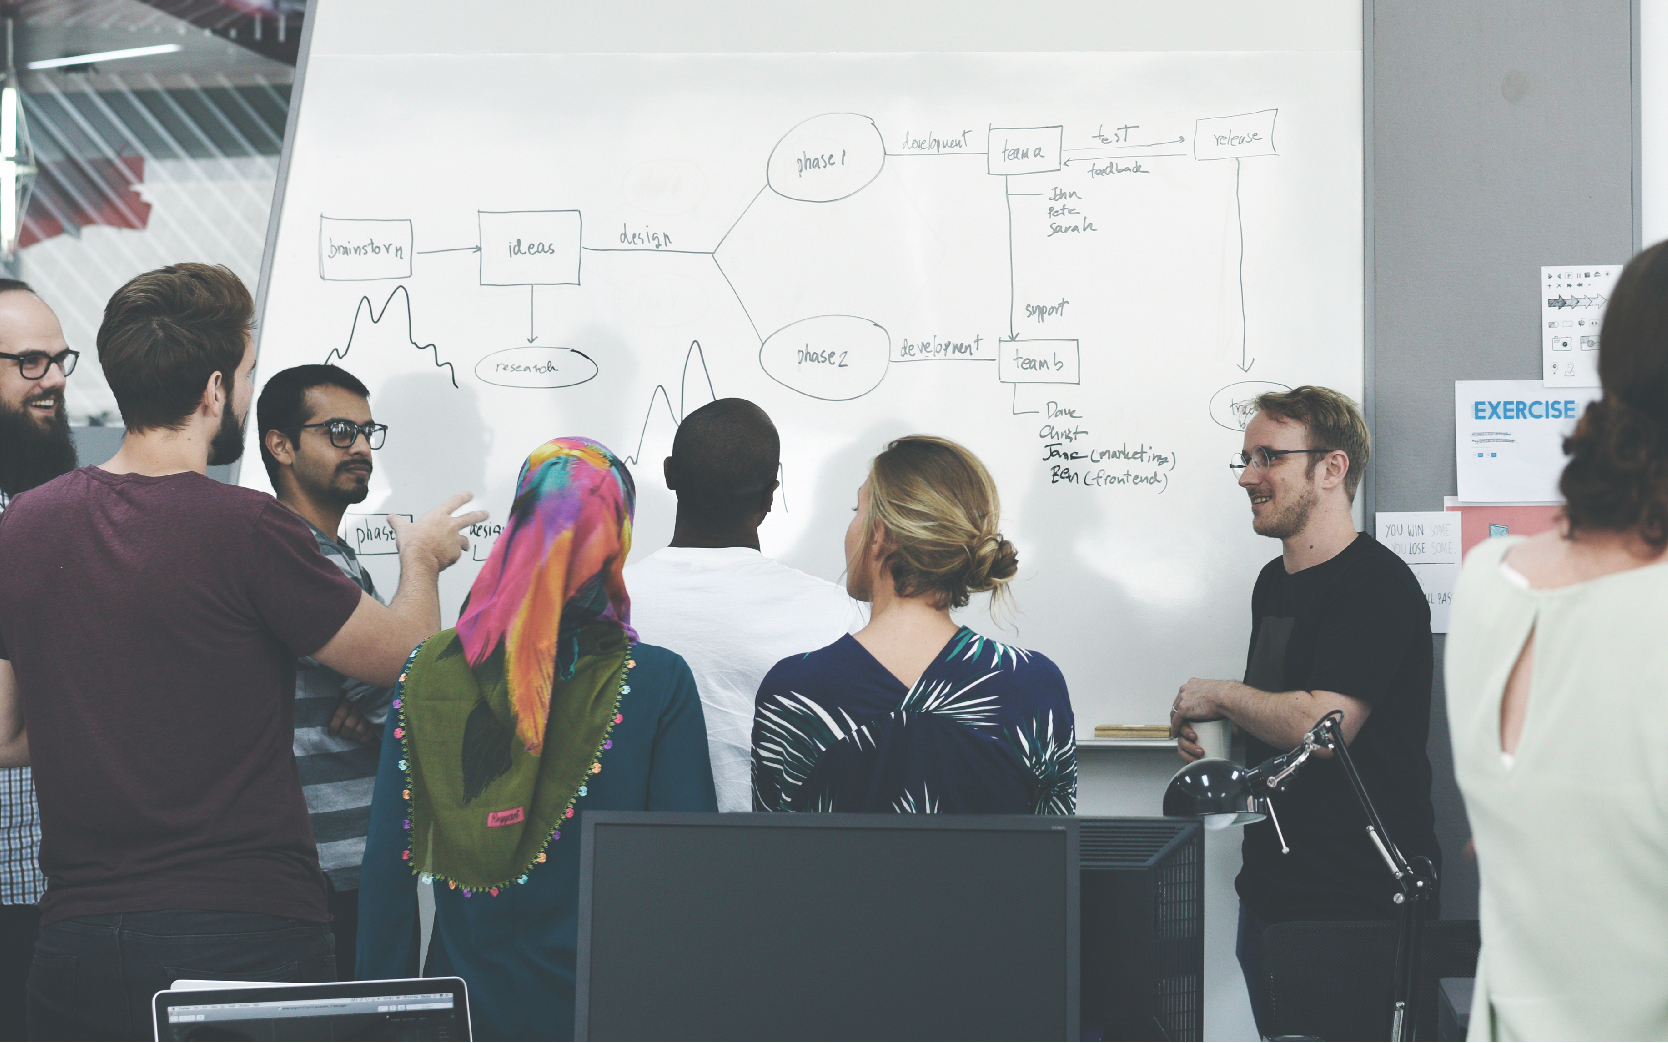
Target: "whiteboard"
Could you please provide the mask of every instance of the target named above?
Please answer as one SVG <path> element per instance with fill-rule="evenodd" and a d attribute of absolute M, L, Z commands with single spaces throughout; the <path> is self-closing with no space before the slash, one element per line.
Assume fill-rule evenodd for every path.
<path fill-rule="evenodd" d="M 526 43 L 561 37 L 512 34 L 502 53 L 393 53 L 330 36 L 332 6 L 316 18 L 270 256 L 256 378 L 302 362 L 336 361 L 368 383 L 375 418 L 391 427 L 366 499 L 343 526 L 383 590 L 396 586 L 397 558 L 380 514 L 415 513 L 464 488 L 494 514 L 467 558 L 441 578 L 448 625 L 506 513 L 520 461 L 554 435 L 594 436 L 629 461 L 640 487 L 634 559 L 666 545 L 675 505 L 659 474 L 679 417 L 714 396 L 750 398 L 771 413 L 783 437 L 782 492 L 760 535 L 765 554 L 831 580 L 842 573 L 842 540 L 868 460 L 893 437 L 923 431 L 963 441 L 989 465 L 1003 493 L 1003 531 L 1019 548 L 1018 613 L 994 622 L 977 601 L 962 621 L 1052 657 L 1066 673 L 1084 734 L 1095 724 L 1161 722 L 1177 685 L 1193 675 L 1237 677 L 1243 668 L 1252 582 L 1279 545 L 1250 532 L 1248 508 L 1227 467 L 1250 398 L 1267 387 L 1322 383 L 1361 398 L 1363 373 L 1361 61 L 1359 49 L 978 53 L 525 53 Z M 252 429 L 243 483 L 265 489 Z"/>

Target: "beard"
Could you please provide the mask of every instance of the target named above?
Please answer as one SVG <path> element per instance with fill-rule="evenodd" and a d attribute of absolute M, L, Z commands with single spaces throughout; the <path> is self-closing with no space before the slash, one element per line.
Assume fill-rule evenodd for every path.
<path fill-rule="evenodd" d="M 0 491 L 13 496 L 39 486 L 76 468 L 79 463 L 61 393 L 59 394 L 55 413 L 49 425 L 43 428 L 37 420 L 26 413 L 0 403 Z"/>
<path fill-rule="evenodd" d="M 1258 521 L 1254 521 L 1253 529 L 1260 536 L 1282 539 L 1288 538 L 1301 532 L 1307 526 L 1312 512 L 1318 501 L 1318 490 L 1312 482 L 1302 487 L 1301 493 L 1291 502 L 1278 512 Z"/>
<path fill-rule="evenodd" d="M 243 430 L 246 416 L 234 416 L 232 410 L 227 409 L 223 415 L 222 424 L 211 442 L 208 464 L 212 466 L 228 465 L 240 459 L 244 448 Z"/>
<path fill-rule="evenodd" d="M 329 486 L 326 492 L 331 499 L 344 506 L 352 506 L 360 503 L 368 497 L 368 472 L 364 481 L 352 480 L 345 487 L 339 483 L 349 468 L 355 466 L 372 466 L 366 461 L 349 461 L 338 465 L 336 477 L 337 481 Z"/>

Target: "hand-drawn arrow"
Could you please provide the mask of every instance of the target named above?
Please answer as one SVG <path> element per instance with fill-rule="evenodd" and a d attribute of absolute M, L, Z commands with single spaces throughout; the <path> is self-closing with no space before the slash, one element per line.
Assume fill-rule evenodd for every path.
<path fill-rule="evenodd" d="M 1180 136 L 1172 141 L 1163 141 L 1151 143 L 1114 145 L 1106 143 L 1077 148 L 1070 148 L 1063 150 L 1067 152 L 1073 152 L 1096 151 L 1103 148 L 1112 147 L 1121 149 L 1158 147 L 1176 144 L 1181 144 L 1185 142 L 1185 136 Z"/>
<path fill-rule="evenodd" d="M 1008 219 L 1010 284 L 1009 339 L 1018 340 L 1015 326 L 1016 290 L 1016 280 L 1014 268 L 1012 197 L 1011 192 L 1011 182 L 1009 176 L 1004 175 L 1004 190 Z"/>
<path fill-rule="evenodd" d="M 529 284 L 529 336 L 527 339 L 527 344 L 532 344 L 537 339 L 534 322 L 534 302 L 536 291 L 536 287 Z"/>
<path fill-rule="evenodd" d="M 1074 162 L 1105 160 L 1116 160 L 1150 158 L 1185 157 L 1188 153 L 1142 153 L 1140 154 L 1123 154 L 1092 156 L 1074 156 L 1063 161 L 1063 165 L 1068 166 Z"/>
<path fill-rule="evenodd" d="M 1241 361 L 1235 365 L 1243 372 L 1248 372 L 1255 362 L 1255 358 L 1247 360 L 1247 326 L 1244 281 L 1244 240 L 1243 211 L 1240 195 L 1240 177 L 1241 165 L 1239 157 L 1235 157 L 1235 189 L 1236 219 L 1239 241 L 1238 278 L 1242 325 L 1241 330 L 1242 352 Z"/>
<path fill-rule="evenodd" d="M 478 253 L 481 247 L 477 246 L 438 249 L 434 250 L 415 251 L 416 254 L 435 254 L 451 252 L 459 252 L 464 251 Z"/>

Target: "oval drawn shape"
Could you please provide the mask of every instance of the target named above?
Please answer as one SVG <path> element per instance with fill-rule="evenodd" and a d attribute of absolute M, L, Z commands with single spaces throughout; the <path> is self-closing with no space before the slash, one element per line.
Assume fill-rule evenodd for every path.
<path fill-rule="evenodd" d="M 890 337 L 886 330 L 870 320 L 848 315 L 823 315 L 797 321 L 769 336 L 760 350 L 760 365 L 771 378 L 802 395 L 826 401 L 847 401 L 865 395 L 877 387 L 886 374 L 890 357 Z"/>
<path fill-rule="evenodd" d="M 877 178 L 885 162 L 884 140 L 872 120 L 865 116 L 848 113 L 832 113 L 813 117 L 793 127 L 775 146 L 767 164 L 767 182 L 772 190 L 786 198 L 808 202 L 830 202 L 850 197 Z"/>
<path fill-rule="evenodd" d="M 1265 392 L 1290 391 L 1288 386 L 1276 383 L 1261 381 L 1245 381 L 1230 385 L 1220 390 L 1212 396 L 1209 405 L 1209 413 L 1214 422 L 1232 431 L 1243 432 L 1256 413 L 1255 399 Z"/>
<path fill-rule="evenodd" d="M 568 387 L 589 381 L 598 374 L 598 367 L 590 357 L 577 350 L 561 347 L 525 346 L 495 351 L 482 358 L 475 367 L 476 377 L 485 383 L 509 388 L 544 389 Z"/>

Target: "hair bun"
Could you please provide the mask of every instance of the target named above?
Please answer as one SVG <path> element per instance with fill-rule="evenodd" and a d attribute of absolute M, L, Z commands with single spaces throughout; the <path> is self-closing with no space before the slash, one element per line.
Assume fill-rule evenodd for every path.
<path fill-rule="evenodd" d="M 970 547 L 972 560 L 967 579 L 967 588 L 973 592 L 984 592 L 1010 582 L 1017 573 L 1017 552 L 1012 543 L 998 533 L 985 536 L 974 549 Z"/>

